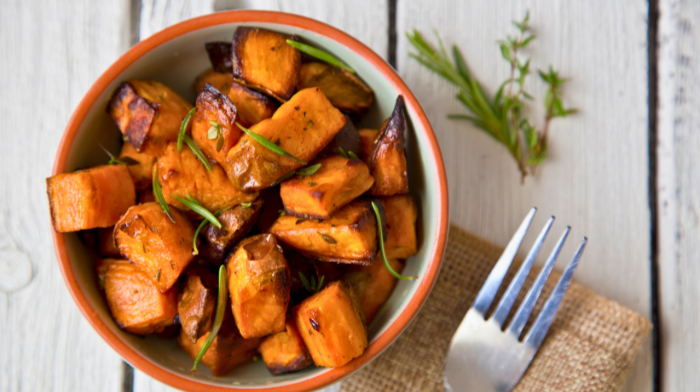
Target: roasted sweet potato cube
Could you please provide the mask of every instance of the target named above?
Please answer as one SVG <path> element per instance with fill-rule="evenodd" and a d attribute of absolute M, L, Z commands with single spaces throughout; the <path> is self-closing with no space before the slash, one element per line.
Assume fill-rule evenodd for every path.
<path fill-rule="evenodd" d="M 114 242 L 114 227 L 109 227 L 107 228 L 101 228 L 96 230 L 98 242 L 98 249 L 100 254 L 107 257 L 114 257 L 119 258 L 121 255 L 118 248 Z"/>
<path fill-rule="evenodd" d="M 321 164 L 320 168 L 313 174 L 305 177 L 298 175 L 286 181 L 281 184 L 281 195 L 285 208 L 286 213 L 297 217 L 323 219 L 329 218 L 333 212 L 344 206 L 368 190 L 374 184 L 374 179 L 371 175 L 367 166 L 360 159 L 354 158 L 348 159 L 337 155 L 325 157 L 311 164 Z"/>
<path fill-rule="evenodd" d="M 418 250 L 417 246 L 416 227 L 416 223 L 418 212 L 416 203 L 410 195 L 398 195 L 388 197 L 378 198 L 384 208 L 386 216 L 386 223 L 388 234 L 384 244 L 387 257 L 392 258 L 405 259 L 416 254 Z"/>
<path fill-rule="evenodd" d="M 54 230 L 62 233 L 95 228 L 113 226 L 124 212 L 136 202 L 136 193 L 128 169 L 123 165 L 105 165 L 70 173 L 60 174 L 46 179 L 48 196 L 51 215 Z"/>
<path fill-rule="evenodd" d="M 254 226 L 262 210 L 263 204 L 263 200 L 257 200 L 247 205 L 239 205 L 229 210 L 224 211 L 217 217 L 222 226 L 220 229 L 212 225 L 207 225 L 202 232 L 205 239 L 204 243 L 200 248 L 200 254 L 211 262 L 221 263 L 226 255 L 238 241 L 242 239 Z"/>
<path fill-rule="evenodd" d="M 287 319 L 285 326 L 286 330 L 267 337 L 260 345 L 258 349 L 270 373 L 274 375 L 278 375 L 297 371 L 305 368 L 313 363 L 311 356 L 305 344 L 293 319 Z"/>
<path fill-rule="evenodd" d="M 379 130 L 371 129 L 360 129 L 358 132 L 361 147 L 360 148 L 360 152 L 358 155 L 364 162 L 368 163 L 373 154 L 379 134 Z"/>
<path fill-rule="evenodd" d="M 352 289 L 348 283 L 341 280 L 332 283 L 318 293 L 302 302 L 294 311 L 295 320 L 300 333 L 314 361 L 317 366 L 334 367 L 342 366 L 363 353 L 368 344 L 367 333 L 359 310 L 354 303 Z"/>
<path fill-rule="evenodd" d="M 301 54 L 298 50 L 286 43 L 288 39 L 297 40 L 297 37 L 259 28 L 247 27 L 238 27 L 233 35 L 232 46 L 232 64 L 233 76 L 243 84 L 247 86 L 264 92 L 282 101 L 289 99 L 298 83 L 301 63 Z"/>
<path fill-rule="evenodd" d="M 370 324 L 383 304 L 384 304 L 391 294 L 397 282 L 397 278 L 390 274 L 386 268 L 380 254 L 371 266 L 356 269 L 351 274 L 347 274 L 346 276 L 359 273 L 366 273 L 368 278 L 366 284 L 362 288 L 362 292 L 358 295 L 361 299 L 361 306 L 367 325 Z M 399 260 L 395 258 L 388 258 L 387 260 L 392 268 L 399 273 L 403 270 L 404 264 Z"/>
<path fill-rule="evenodd" d="M 211 371 L 214 376 L 220 377 L 225 375 L 235 368 L 252 361 L 258 353 L 257 349 L 263 339 L 259 338 L 244 339 L 237 330 L 235 321 L 228 311 L 226 313 L 221 328 L 207 351 L 200 362 L 207 366 Z M 193 344 L 183 328 L 178 338 L 178 346 L 190 356 L 194 361 L 208 337 L 210 332 L 206 332 Z"/>
<path fill-rule="evenodd" d="M 193 139 L 203 152 L 212 160 L 219 163 L 224 162 L 228 151 L 236 144 L 242 133 L 241 129 L 235 125 L 237 114 L 236 108 L 226 95 L 221 92 L 210 84 L 206 84 L 199 92 L 196 102 L 196 111 L 192 118 L 191 134 Z M 208 131 L 214 127 L 216 136 L 211 139 Z"/>
<path fill-rule="evenodd" d="M 228 283 L 232 304 L 232 311 L 241 335 L 246 338 L 260 337 L 285 330 L 285 316 L 290 297 L 290 271 L 281 249 L 273 235 L 269 234 L 260 234 L 246 239 L 240 242 L 236 251 L 229 256 L 227 260 Z"/>
<path fill-rule="evenodd" d="M 107 110 L 120 129 L 126 141 L 130 143 L 136 151 L 158 156 L 167 141 L 173 141 L 177 139 L 181 121 L 193 106 L 174 91 L 161 83 L 153 81 L 130 80 L 121 84 L 110 100 Z"/>
<path fill-rule="evenodd" d="M 264 120 L 252 127 L 251 131 L 277 144 L 288 153 L 302 161 L 307 162 L 314 158 L 333 138 L 346 123 L 346 119 L 341 112 L 334 108 L 319 89 L 306 89 L 297 93 L 277 110 L 271 119 Z M 302 166 L 302 164 L 273 152 L 245 134 L 228 153 L 227 163 L 224 167 L 228 176 L 237 188 L 245 191 L 258 190 L 269 187 L 285 174 Z"/>
<path fill-rule="evenodd" d="M 312 62 L 301 65 L 299 85 L 298 88 L 301 89 L 312 87 L 319 87 L 334 106 L 344 112 L 359 115 L 365 114 L 373 103 L 374 99 L 374 94 L 372 90 L 355 75 L 345 70 L 327 63 L 315 62 Z"/>
<path fill-rule="evenodd" d="M 177 307 L 183 334 L 190 338 L 191 343 L 195 344 L 200 337 L 211 330 L 215 314 L 218 289 L 218 281 L 215 275 L 204 268 L 189 268 L 186 273 L 187 279 L 178 296 L 178 300 Z"/>
<path fill-rule="evenodd" d="M 375 179 L 375 183 L 369 193 L 378 196 L 386 196 L 408 193 L 408 179 L 406 158 L 404 149 L 406 128 L 405 105 L 403 97 L 399 95 L 394 109 L 390 118 L 383 125 L 374 150 L 368 162 L 371 172 Z"/>
<path fill-rule="evenodd" d="M 349 116 L 346 115 L 346 123 L 343 127 L 318 155 L 318 157 L 324 157 L 330 155 L 337 155 L 342 154 L 340 150 L 342 148 L 347 153 L 353 152 L 359 156 L 361 155 L 361 149 L 360 138 L 358 132 Z"/>
<path fill-rule="evenodd" d="M 141 191 L 150 188 L 152 183 L 152 176 L 153 166 L 156 161 L 156 157 L 148 154 L 137 152 L 130 143 L 123 143 L 120 155 L 120 157 L 129 157 L 139 162 L 139 164 L 129 165 L 127 168 L 132 179 L 136 190 Z"/>
<path fill-rule="evenodd" d="M 116 244 L 122 255 L 138 266 L 153 282 L 160 291 L 164 292 L 173 286 L 182 272 L 192 260 L 193 238 L 195 230 L 187 217 L 171 206 L 170 210 L 175 222 L 171 221 L 158 203 L 152 202 L 134 206 L 129 209 L 116 224 L 114 235 Z"/>
<path fill-rule="evenodd" d="M 231 42 L 209 42 L 204 45 L 213 68 L 217 73 L 232 73 L 231 52 Z"/>
<path fill-rule="evenodd" d="M 199 75 L 195 81 L 193 85 L 193 90 L 197 95 L 203 89 L 206 84 L 210 84 L 218 90 L 226 94 L 228 90 L 233 82 L 233 78 L 231 74 L 227 73 L 219 73 L 212 69 L 208 69 Z"/>
<path fill-rule="evenodd" d="M 174 318 L 177 314 L 177 292 L 176 288 L 163 292 L 156 287 L 149 276 L 139 268 L 126 260 L 112 260 L 107 263 L 101 264 L 107 268 L 104 274 L 104 288 L 108 306 L 117 325 L 128 332 L 141 335 L 145 335 L 162 330 L 173 323 Z"/>
<path fill-rule="evenodd" d="M 369 200 L 363 199 L 357 199 L 334 213 L 330 218 L 323 220 L 307 220 L 287 215 L 279 217 L 269 230 L 283 243 L 310 257 L 320 260 L 337 262 L 370 265 L 374 260 L 379 248 L 377 225 L 376 219 Z"/>
<path fill-rule="evenodd" d="M 175 195 L 187 199 L 188 194 L 209 211 L 214 212 L 230 208 L 241 203 L 253 201 L 257 196 L 256 192 L 241 192 L 230 182 L 221 166 L 217 164 L 211 164 L 211 172 L 207 169 L 188 147 L 184 145 L 181 152 L 177 151 L 176 143 L 169 143 L 156 163 L 154 171 L 157 170 L 158 178 L 165 200 L 168 204 L 184 210 L 190 218 L 196 219 L 200 216 L 186 207 L 174 197 Z"/>

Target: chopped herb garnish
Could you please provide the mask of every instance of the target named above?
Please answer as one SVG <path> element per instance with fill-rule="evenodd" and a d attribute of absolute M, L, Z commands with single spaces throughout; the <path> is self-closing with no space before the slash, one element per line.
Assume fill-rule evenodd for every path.
<path fill-rule="evenodd" d="M 326 52 L 308 45 L 301 43 L 289 39 L 285 41 L 293 47 L 311 56 L 335 66 L 342 68 L 353 74 L 356 72 L 353 69 L 345 65 L 334 57 Z"/>
<path fill-rule="evenodd" d="M 251 207 L 252 203 L 248 202 L 249 203 L 243 203 L 239 204 L 241 205 L 241 209 L 246 209 Z"/>
<path fill-rule="evenodd" d="M 190 136 L 186 135 L 184 137 L 184 141 L 188 146 L 191 150 L 204 165 L 206 167 L 207 171 L 211 171 L 211 166 L 208 160 L 201 150 Z"/>
<path fill-rule="evenodd" d="M 317 232 L 322 238 L 324 241 L 330 244 L 337 244 L 337 242 L 335 239 L 328 235 L 320 232 Z"/>
<path fill-rule="evenodd" d="M 226 267 L 222 264 L 219 270 L 219 276 L 218 299 L 214 322 L 213 321 L 212 329 L 196 358 L 192 370 L 193 375 L 196 371 L 199 363 L 213 342 L 214 339 L 218 333 L 222 325 L 227 305 L 226 307 L 228 296 Z"/>
<path fill-rule="evenodd" d="M 301 281 L 304 288 L 309 292 L 313 294 L 319 291 L 322 287 L 325 276 L 321 277 L 317 283 L 315 275 L 312 275 L 310 281 L 306 278 L 302 272 L 299 272 L 299 277 Z"/>
<path fill-rule="evenodd" d="M 200 223 L 200 224 L 196 230 L 194 235 L 193 242 L 193 255 L 198 255 L 197 240 L 198 236 L 200 232 L 206 225 L 207 224 L 211 222 L 206 219 Z M 228 208 L 227 209 L 215 212 L 214 214 L 217 218 L 224 210 L 225 212 Z M 171 265 L 172 267 L 172 263 L 171 261 Z"/>
<path fill-rule="evenodd" d="M 128 166 L 140 164 L 140 162 L 128 156 L 120 157 L 119 158 L 114 155 L 102 145 L 98 144 L 101 148 L 110 158 L 107 165 L 111 165 L 118 164 Z"/>
<path fill-rule="evenodd" d="M 314 126 L 314 122 L 310 120 L 307 124 L 309 127 L 313 127 Z"/>
<path fill-rule="evenodd" d="M 154 170 L 155 171 L 153 181 L 153 188 L 154 196 L 156 200 L 160 205 L 164 212 L 169 218 L 173 223 L 176 223 L 172 215 L 169 207 L 164 198 L 161 187 L 158 178 L 157 166 Z"/>
<path fill-rule="evenodd" d="M 288 158 L 294 161 L 303 165 L 306 165 L 307 163 L 293 156 L 287 152 L 279 146 L 262 136 L 257 134 L 242 126 L 238 122 L 236 124 L 244 133 L 264 147 L 280 155 Z"/>
<path fill-rule="evenodd" d="M 182 120 L 177 140 L 177 149 L 180 153 L 182 150 L 182 145 L 186 132 L 189 123 L 192 116 L 196 110 L 196 107 L 193 107 Z"/>
<path fill-rule="evenodd" d="M 312 175 L 318 171 L 322 165 L 323 164 L 319 163 L 314 165 L 306 167 L 296 171 L 296 175 L 297 174 L 303 177 L 307 177 Z"/>
<path fill-rule="evenodd" d="M 208 130 L 207 135 L 207 139 L 212 140 L 217 139 L 216 150 L 218 153 L 222 148 L 224 143 L 224 139 L 223 135 L 222 126 L 221 124 L 215 121 L 209 121 L 211 126 Z"/>
<path fill-rule="evenodd" d="M 279 212 L 279 216 L 281 217 L 286 215 L 286 213 L 284 209 L 281 209 L 277 212 Z"/>
<path fill-rule="evenodd" d="M 404 276 L 396 272 L 390 265 L 386 256 L 384 244 L 384 240 L 382 226 L 381 215 L 375 201 L 372 201 L 371 204 L 373 209 L 375 213 L 378 229 L 379 237 L 380 249 L 383 261 L 385 267 L 389 273 L 398 279 L 405 280 L 414 280 L 418 278 L 414 276 Z"/>
<path fill-rule="evenodd" d="M 359 159 L 359 158 L 354 152 L 350 151 L 348 151 L 348 155 L 350 158 Z"/>
<path fill-rule="evenodd" d="M 179 201 L 187 207 L 194 212 L 198 214 L 218 228 L 222 227 L 221 223 L 218 220 L 215 215 L 210 212 L 200 204 L 193 198 L 186 193 L 187 199 L 174 195 L 172 196 Z"/>
<path fill-rule="evenodd" d="M 349 159 L 349 156 L 342 147 L 338 147 L 338 150 L 339 152 L 344 158 Z"/>
<path fill-rule="evenodd" d="M 314 187 L 318 184 L 315 182 L 309 182 L 308 185 L 310 187 Z"/>

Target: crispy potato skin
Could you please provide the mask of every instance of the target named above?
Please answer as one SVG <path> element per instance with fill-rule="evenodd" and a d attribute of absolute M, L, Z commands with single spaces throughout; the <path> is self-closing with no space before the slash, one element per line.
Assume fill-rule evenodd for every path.
<path fill-rule="evenodd" d="M 317 366 L 334 367 L 342 366 L 363 353 L 368 344 L 366 330 L 361 315 L 353 302 L 351 288 L 347 282 L 337 281 L 332 283 L 318 293 L 302 302 L 293 312 L 298 329 L 314 361 Z"/>
<path fill-rule="evenodd" d="M 150 188 L 152 184 L 152 170 L 156 160 L 155 156 L 137 152 L 130 143 L 123 143 L 119 157 L 129 157 L 139 162 L 138 164 L 127 166 L 130 175 L 134 183 L 136 191 L 141 191 Z"/>
<path fill-rule="evenodd" d="M 369 189 L 374 183 L 374 179 L 371 175 L 367 166 L 357 158 L 349 159 L 336 155 L 321 159 L 311 164 L 321 164 L 320 168 L 311 176 L 303 177 L 298 175 L 286 181 L 281 184 L 281 195 L 285 208 L 286 213 L 298 217 L 324 219 L 329 218 L 333 212 L 349 203 Z"/>
<path fill-rule="evenodd" d="M 296 94 L 276 111 L 272 118 L 264 120 L 254 126 L 249 130 L 279 145 L 284 150 L 298 159 L 307 162 L 314 158 L 333 138 L 346 123 L 346 119 L 341 112 L 334 108 L 319 89 L 305 89 Z M 224 167 L 229 178 L 237 188 L 246 191 L 258 190 L 269 187 L 285 174 L 303 165 L 280 155 L 264 147 L 245 134 L 228 153 L 227 163 Z"/>
<path fill-rule="evenodd" d="M 226 153 L 234 146 L 241 136 L 242 132 L 235 124 L 237 116 L 236 108 L 226 95 L 222 93 L 210 84 L 206 84 L 199 93 L 196 102 L 196 111 L 192 119 L 191 133 L 193 139 L 203 152 L 212 160 L 219 163 L 224 162 L 226 157 Z M 221 132 L 224 141 L 221 149 L 217 151 L 218 138 L 208 139 L 208 131 L 212 126 L 211 122 L 215 122 L 221 125 Z"/>
<path fill-rule="evenodd" d="M 344 112 L 358 115 L 362 115 L 366 113 L 374 101 L 374 94 L 372 90 L 356 76 L 345 70 L 335 66 L 326 63 L 316 62 L 302 64 L 300 74 L 299 89 L 314 87 L 319 87 L 324 93 L 335 107 Z"/>
<path fill-rule="evenodd" d="M 221 73 L 232 73 L 231 52 L 231 42 L 209 42 L 204 45 L 207 52 L 214 71 Z"/>
<path fill-rule="evenodd" d="M 136 151 L 157 156 L 168 141 L 173 141 L 177 139 L 181 121 L 193 106 L 168 87 L 159 82 L 151 81 L 131 80 L 122 84 L 114 94 L 108 106 L 108 112 L 116 123 L 124 136 L 125 140 L 131 144 Z"/>
<path fill-rule="evenodd" d="M 397 282 L 397 278 L 390 274 L 384 265 L 380 254 L 371 266 L 359 268 L 353 267 L 355 272 L 365 272 L 368 278 L 360 296 L 361 300 L 361 306 L 367 325 L 369 325 L 375 317 L 380 308 L 384 304 L 391 294 Z M 398 258 L 387 258 L 390 265 L 396 272 L 401 273 L 405 265 Z"/>
<path fill-rule="evenodd" d="M 124 212 L 136 202 L 136 193 L 128 169 L 122 165 L 105 165 L 70 173 L 60 174 L 46 179 L 48 197 L 53 226 L 56 231 L 62 233 L 95 228 L 113 226 Z"/>
<path fill-rule="evenodd" d="M 193 259 L 192 251 L 193 245 L 194 228 L 186 216 L 174 208 L 170 207 L 175 223 L 171 221 L 163 211 L 158 203 L 152 202 L 133 206 L 127 211 L 117 223 L 114 232 L 115 242 L 122 255 L 138 266 L 153 282 L 160 291 L 164 292 L 173 286 L 180 275 Z"/>
<path fill-rule="evenodd" d="M 104 287 L 108 306 L 117 325 L 126 331 L 134 334 L 145 335 L 162 330 L 167 326 L 171 325 L 177 312 L 177 290 L 173 288 L 163 293 L 159 291 L 148 276 L 136 266 L 126 260 L 109 260 L 101 262 L 101 266 L 106 269 L 104 273 Z"/>
<path fill-rule="evenodd" d="M 361 146 L 358 132 L 349 116 L 345 114 L 346 118 L 346 123 L 343 127 L 318 155 L 318 158 L 324 157 L 330 155 L 336 155 L 340 154 L 340 148 L 342 148 L 346 153 L 353 152 L 359 156 L 361 155 Z"/>
<path fill-rule="evenodd" d="M 233 103 L 237 110 L 237 121 L 244 127 L 249 128 L 254 125 L 263 120 L 272 117 L 277 108 L 276 102 L 272 99 L 261 93 L 246 87 L 234 81 L 230 74 L 225 74 L 217 73 L 212 70 L 208 70 L 199 76 L 195 84 L 195 90 L 198 92 L 208 83 L 220 91 L 228 96 L 229 100 Z"/>
<path fill-rule="evenodd" d="M 328 219 L 322 221 L 316 220 L 307 220 L 287 215 L 279 217 L 269 230 L 283 243 L 314 259 L 325 261 L 369 265 L 374 261 L 379 248 L 377 226 L 376 219 L 369 200 L 359 199 L 354 201 L 337 211 Z"/>
<path fill-rule="evenodd" d="M 258 349 L 268 369 L 272 375 L 278 375 L 296 371 L 306 368 L 313 363 L 311 356 L 298 330 L 294 320 L 288 319 L 285 325 L 286 330 L 267 337 L 261 344 Z"/>
<path fill-rule="evenodd" d="M 408 179 L 406 158 L 404 149 L 406 128 L 405 105 L 403 97 L 399 95 L 392 115 L 382 128 L 373 153 L 368 164 L 375 179 L 375 184 L 369 193 L 378 196 L 386 196 L 408 193 Z"/>
<path fill-rule="evenodd" d="M 101 228 L 96 230 L 98 242 L 98 249 L 100 254 L 104 256 L 109 257 L 119 258 L 121 255 L 119 251 L 114 242 L 114 227 L 109 227 L 107 228 Z"/>
<path fill-rule="evenodd" d="M 373 154 L 380 131 L 373 129 L 360 129 L 358 132 L 361 147 L 360 148 L 360 152 L 358 155 L 364 162 L 368 163 Z"/>
<path fill-rule="evenodd" d="M 221 229 L 209 224 L 202 232 L 206 240 L 201 248 L 200 253 L 202 256 L 212 262 L 221 263 L 226 255 L 238 241 L 242 239 L 254 226 L 262 210 L 264 202 L 261 200 L 255 200 L 247 209 L 240 205 L 221 213 L 218 217 L 219 222 L 223 225 Z"/>
<path fill-rule="evenodd" d="M 182 334 L 187 336 L 190 340 L 192 344 L 196 344 L 198 338 L 210 331 L 215 317 L 214 313 L 216 305 L 218 288 L 218 283 L 215 276 L 204 268 L 191 268 L 187 270 L 187 279 L 178 296 L 177 308 L 182 328 Z"/>
<path fill-rule="evenodd" d="M 301 53 L 296 49 L 286 43 L 286 39 L 298 40 L 296 36 L 287 35 L 259 28 L 243 27 L 238 27 L 234 34 L 232 42 L 232 69 L 234 78 L 246 86 L 262 91 L 278 99 L 283 102 L 291 97 L 298 83 L 301 63 Z"/>
<path fill-rule="evenodd" d="M 231 306 L 239 331 L 244 338 L 260 337 L 285 330 L 285 316 L 290 297 L 290 274 L 288 265 L 274 236 L 270 234 L 260 234 L 246 239 L 240 242 L 236 251 L 230 255 L 227 261 L 228 285 L 232 302 Z"/>
<path fill-rule="evenodd" d="M 418 212 L 416 203 L 410 195 L 397 195 L 394 196 L 378 198 L 385 210 L 388 235 L 385 241 L 385 250 L 388 258 L 405 259 L 418 253 L 416 230 L 416 224 Z"/>
<path fill-rule="evenodd" d="M 176 143 L 169 143 L 156 163 L 153 175 L 155 176 L 157 170 L 158 178 L 165 199 L 168 204 L 184 210 L 187 215 L 193 219 L 200 218 L 197 214 L 186 207 L 179 201 L 175 199 L 174 194 L 184 199 L 189 195 L 198 201 L 203 207 L 212 212 L 218 211 L 235 206 L 241 203 L 254 201 L 258 194 L 254 192 L 241 192 L 230 182 L 221 166 L 213 163 L 209 172 L 205 167 L 188 147 L 184 145 L 181 152 L 177 151 Z"/>

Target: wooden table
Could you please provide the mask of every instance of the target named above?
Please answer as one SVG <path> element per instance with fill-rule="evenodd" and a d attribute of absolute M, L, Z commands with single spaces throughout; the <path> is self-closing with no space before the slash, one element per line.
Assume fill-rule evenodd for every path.
<path fill-rule="evenodd" d="M 571 224 L 574 240 L 588 234 L 590 241 L 577 277 L 580 282 L 654 320 L 656 328 L 633 369 L 625 391 L 700 391 L 700 185 L 700 142 L 698 104 L 700 97 L 700 31 L 692 20 L 700 20 L 700 4 L 689 0 L 543 1 L 358 0 L 345 2 L 314 0 L 275 1 L 229 0 L 190 2 L 179 0 L 78 0 L 68 3 L 45 0 L 4 0 L 0 6 L 0 93 L 0 313 L 0 390 L 151 391 L 170 389 L 126 365 L 93 331 L 71 300 L 56 263 L 52 247 L 44 179 L 49 176 L 57 146 L 68 117 L 90 85 L 114 60 L 140 39 L 182 20 L 223 9 L 252 8 L 280 10 L 309 16 L 334 25 L 361 40 L 392 63 L 423 103 L 442 147 L 449 180 L 451 221 L 473 232 L 504 245 L 530 206 L 539 206 L 538 226 L 551 214 L 556 215 L 555 231 Z M 550 141 L 551 157 L 539 174 L 521 186 L 517 170 L 504 148 L 467 123 L 445 119 L 447 114 L 464 111 L 454 99 L 455 89 L 408 57 L 409 45 L 403 33 L 415 28 L 427 35 L 436 27 L 447 44 L 458 43 L 476 77 L 489 87 L 489 94 L 509 72 L 494 41 L 513 31 L 511 20 L 521 18 L 528 9 L 538 38 L 528 51 L 535 68 L 544 68 L 550 63 L 571 79 L 564 91 L 565 102 L 580 109 L 579 115 L 553 122 Z M 542 98 L 543 85 L 533 75 L 527 89 Z M 536 119 L 543 117 L 539 102 L 528 109 Z M 570 241 L 564 254 L 572 254 L 575 241 Z"/>

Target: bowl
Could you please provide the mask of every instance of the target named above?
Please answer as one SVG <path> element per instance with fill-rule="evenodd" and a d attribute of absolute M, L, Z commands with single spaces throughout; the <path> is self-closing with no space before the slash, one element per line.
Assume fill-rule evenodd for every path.
<path fill-rule="evenodd" d="M 370 49 L 352 37 L 326 24 L 300 16 L 276 12 L 254 11 L 232 11 L 213 14 L 185 21 L 161 31 L 136 45 L 124 54 L 97 79 L 72 114 L 60 143 L 53 169 L 55 175 L 107 162 L 97 143 L 117 152 L 122 139 L 119 130 L 106 112 L 108 100 L 121 82 L 132 78 L 151 79 L 165 83 L 191 102 L 196 98 L 192 85 L 197 75 L 210 67 L 204 44 L 210 41 L 230 41 L 236 26 L 254 26 L 297 35 L 304 40 L 334 55 L 356 70 L 358 75 L 375 91 L 376 103 L 359 125 L 376 128 L 388 117 L 399 94 L 404 95 L 410 126 L 407 135 L 407 152 L 410 188 L 419 205 L 418 232 L 420 251 L 406 262 L 405 274 L 420 276 L 417 281 L 399 281 L 393 293 L 368 329 L 369 345 L 363 354 L 344 366 L 332 369 L 311 367 L 299 372 L 278 376 L 270 375 L 261 361 L 250 363 L 234 370 L 225 377 L 215 378 L 206 366 L 200 366 L 195 377 L 189 372 L 193 362 L 173 341 L 150 336 L 143 338 L 121 331 L 113 321 L 96 282 L 94 256 L 81 241 L 77 233 L 53 233 L 55 252 L 68 289 L 85 317 L 102 338 L 130 364 L 159 381 L 180 389 L 192 391 L 252 390 L 281 391 L 305 391 L 324 387 L 338 381 L 365 365 L 395 341 L 415 316 L 427 298 L 437 278 L 445 248 L 448 228 L 448 193 L 444 165 L 437 141 L 426 115 L 415 97 L 391 66 Z"/>

